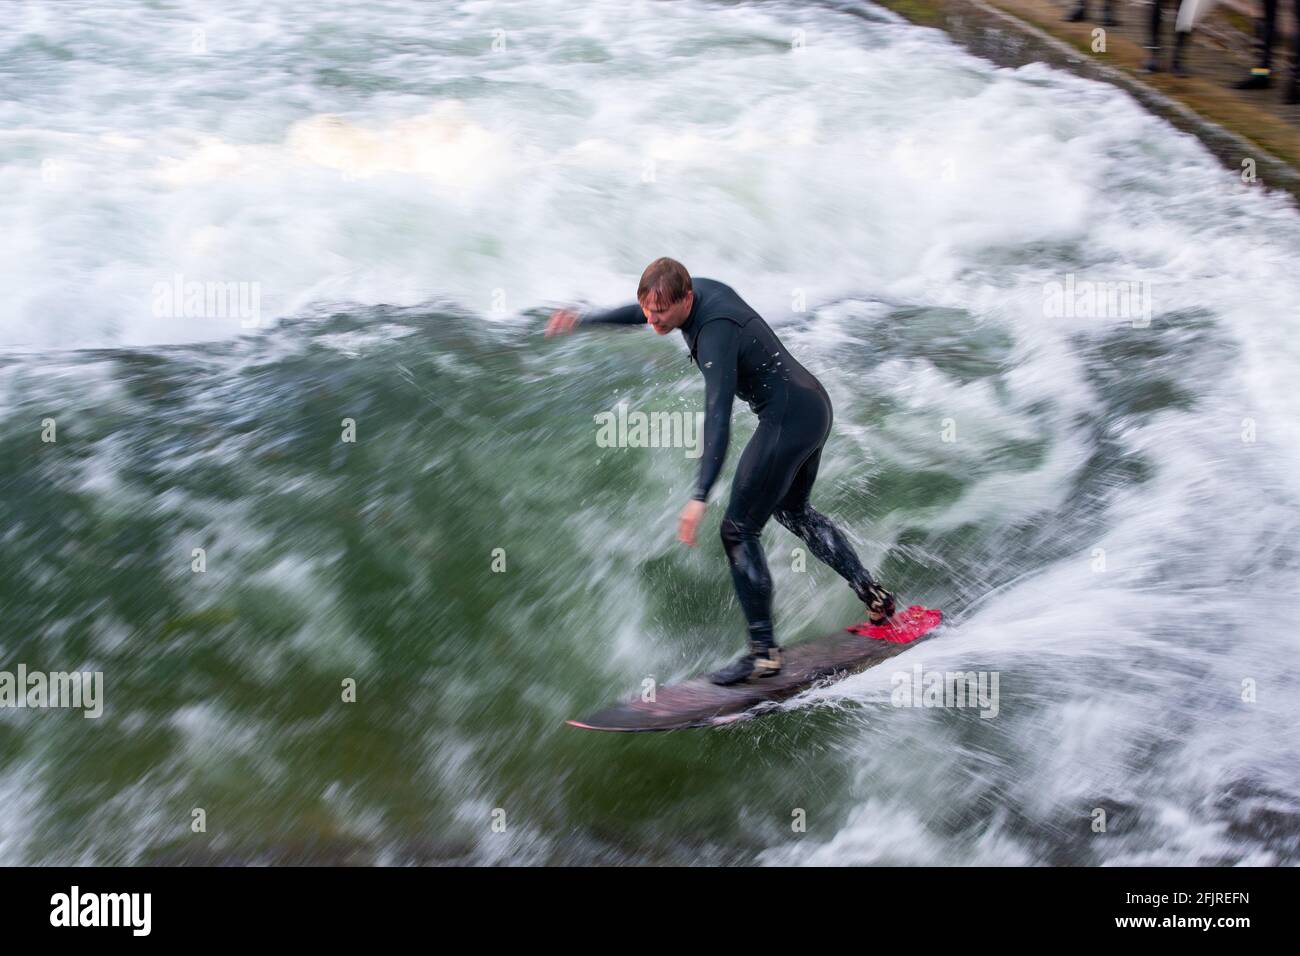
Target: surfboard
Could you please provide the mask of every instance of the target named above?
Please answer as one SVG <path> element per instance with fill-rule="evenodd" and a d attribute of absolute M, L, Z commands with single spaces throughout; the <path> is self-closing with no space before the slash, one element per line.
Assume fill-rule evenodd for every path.
<path fill-rule="evenodd" d="M 829 635 L 785 648 L 782 672 L 770 678 L 725 687 L 712 684 L 703 676 L 655 689 L 652 700 L 637 697 L 614 705 L 577 720 L 566 720 L 567 725 L 582 729 L 615 732 L 644 732 L 720 726 L 755 715 L 755 708 L 793 696 L 820 682 L 835 681 L 897 655 L 933 631 L 942 621 L 942 611 L 913 604 L 882 625 L 858 624 Z"/>

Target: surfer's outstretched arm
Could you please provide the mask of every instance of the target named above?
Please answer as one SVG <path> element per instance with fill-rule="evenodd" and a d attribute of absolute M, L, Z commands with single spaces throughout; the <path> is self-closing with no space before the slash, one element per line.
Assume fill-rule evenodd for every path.
<path fill-rule="evenodd" d="M 569 333 L 583 327 L 594 325 L 646 325 L 647 319 L 644 312 L 638 303 L 633 304 L 586 316 L 581 315 L 576 309 L 562 309 L 554 311 L 549 318 L 545 332 L 547 336 Z"/>
<path fill-rule="evenodd" d="M 603 324 L 622 325 L 643 325 L 647 323 L 647 318 L 639 303 L 635 303 L 603 312 L 581 317 L 578 324 L 581 326 Z"/>

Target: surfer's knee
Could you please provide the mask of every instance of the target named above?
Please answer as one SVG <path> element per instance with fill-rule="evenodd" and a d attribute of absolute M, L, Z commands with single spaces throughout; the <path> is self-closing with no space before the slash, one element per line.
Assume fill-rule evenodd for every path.
<path fill-rule="evenodd" d="M 747 524 L 730 517 L 724 517 L 720 524 L 720 536 L 725 549 L 730 553 L 735 548 L 739 546 L 747 539 L 756 539 L 759 535 L 759 530 L 754 530 Z"/>
<path fill-rule="evenodd" d="M 810 509 L 806 504 L 798 510 L 792 509 L 778 509 L 773 516 L 782 526 L 798 536 L 802 536 L 802 529 L 807 526 Z"/>

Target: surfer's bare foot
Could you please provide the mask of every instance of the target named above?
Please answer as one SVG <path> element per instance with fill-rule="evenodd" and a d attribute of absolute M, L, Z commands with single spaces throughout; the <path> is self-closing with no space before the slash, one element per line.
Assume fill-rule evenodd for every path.
<path fill-rule="evenodd" d="M 782 665 L 782 649 L 778 647 L 757 647 L 751 644 L 751 651 L 726 667 L 707 675 L 710 682 L 720 686 L 727 686 L 746 681 L 762 679 L 773 676 L 780 672 Z"/>
<path fill-rule="evenodd" d="M 885 623 L 894 615 L 896 608 L 894 594 L 874 583 L 869 584 L 858 594 L 867 606 L 869 623 L 876 625 Z"/>

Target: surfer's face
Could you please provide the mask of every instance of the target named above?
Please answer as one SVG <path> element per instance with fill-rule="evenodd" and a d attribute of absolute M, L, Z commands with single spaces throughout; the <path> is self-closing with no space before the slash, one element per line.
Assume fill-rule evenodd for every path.
<path fill-rule="evenodd" d="M 673 304 L 665 306 L 658 297 L 652 294 L 641 300 L 640 304 L 650 326 L 660 335 L 666 334 L 680 327 L 687 319 L 693 305 L 693 292 L 688 292 L 684 298 Z"/>

